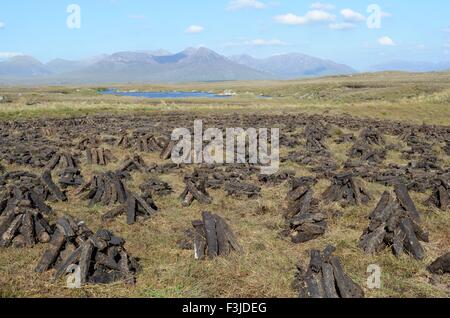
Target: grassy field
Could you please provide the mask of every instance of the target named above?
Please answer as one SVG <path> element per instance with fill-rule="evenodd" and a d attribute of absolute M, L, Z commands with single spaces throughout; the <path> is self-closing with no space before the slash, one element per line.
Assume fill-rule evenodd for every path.
<path fill-rule="evenodd" d="M 10 87 L 0 87 L 0 96 L 6 96 L 12 102 L 0 104 L 0 119 L 22 119 L 40 116 L 62 117 L 98 114 L 141 113 L 180 110 L 184 112 L 227 112 L 231 111 L 254 112 L 297 112 L 339 114 L 350 114 L 354 116 L 404 121 L 419 124 L 425 123 L 429 124 L 448 125 L 450 116 L 450 73 L 416 74 L 392 73 L 370 74 L 291 81 L 265 82 L 236 82 L 204 83 L 177 85 L 105 85 L 101 87 Z M 218 93 L 228 90 L 236 92 L 238 96 L 224 100 L 196 99 L 182 100 L 150 100 L 102 95 L 98 94 L 98 90 L 111 87 L 126 90 L 159 91 L 208 91 Z M 257 98 L 263 96 L 271 98 Z"/>
<path fill-rule="evenodd" d="M 161 212 L 154 218 L 131 227 L 126 225 L 124 217 L 103 225 L 126 239 L 126 245 L 131 254 L 140 258 L 144 269 L 137 279 L 137 286 L 131 287 L 120 283 L 109 286 L 88 286 L 77 290 L 67 289 L 64 281 L 51 283 L 51 273 L 37 275 L 33 270 L 46 247 L 41 244 L 32 249 L 0 249 L 0 297 L 296 297 L 296 291 L 291 288 L 297 262 L 307 263 L 309 250 L 315 248 L 323 249 L 327 244 L 334 244 L 348 274 L 363 287 L 368 297 L 450 297 L 450 275 L 437 278 L 434 284 L 430 283 L 431 276 L 425 267 L 437 257 L 450 250 L 450 211 L 439 211 L 422 204 L 429 194 L 411 193 L 412 197 L 423 216 L 423 227 L 430 232 L 430 243 L 424 244 L 427 256 L 422 262 L 405 255 L 396 259 L 388 249 L 376 256 L 366 256 L 356 245 L 368 222 L 368 217 L 386 187 L 376 184 L 364 183 L 374 198 L 368 206 L 343 208 L 337 205 L 322 208 L 341 212 L 330 218 L 328 230 L 324 236 L 305 244 L 296 245 L 279 237 L 278 233 L 285 227 L 282 213 L 288 188 L 286 184 L 273 188 L 263 187 L 262 197 L 255 200 L 237 200 L 226 196 L 223 190 L 212 190 L 213 205 L 203 206 L 196 202 L 189 208 L 183 208 L 177 197 L 183 191 L 183 174 L 166 174 L 160 178 L 171 184 L 174 189 L 174 195 L 155 199 Z M 257 112 L 271 114 L 301 113 L 337 116 L 348 114 L 355 117 L 397 121 L 417 124 L 450 125 L 450 73 L 421 74 L 383 73 L 280 82 L 244 82 L 204 83 L 184 85 L 105 85 L 101 87 L 1 87 L 0 92 L 9 102 L 0 104 L 0 121 L 6 121 L 39 118 L 129 114 L 155 116 L 170 112 L 190 113 L 194 116 L 207 113 L 222 114 L 234 113 L 248 115 Z M 203 210 L 218 213 L 227 219 L 243 246 L 244 254 L 204 262 L 195 261 L 192 252 L 179 249 L 177 243 L 192 220 L 198 219 Z M 239 95 L 225 100 L 194 99 L 182 100 L 152 100 L 100 95 L 97 90 L 108 87 L 153 91 L 170 90 L 222 92 L 228 88 Z M 69 193 L 69 203 L 51 204 L 58 216 L 67 213 L 82 219 L 94 230 L 102 226 L 100 217 L 108 208 L 97 206 L 89 209 L 86 202 Z M 382 288 L 377 290 L 366 289 L 367 267 L 371 264 L 378 264 L 382 270 Z M 113 170 L 129 152 L 115 148 L 111 148 L 120 161 L 103 168 L 82 165 L 85 178 L 103 169 Z M 327 143 L 338 163 L 344 163 L 349 145 L 337 145 L 330 137 Z M 285 162 L 280 169 L 295 169 L 297 176 L 311 174 L 304 166 Z M 387 162 L 399 162 L 400 152 L 392 149 L 388 154 Z M 160 163 L 159 155 L 141 153 L 146 162 Z M 329 185 L 329 180 L 322 180 L 314 187 L 318 195 Z M 134 172 L 134 181 L 129 187 L 136 189 L 145 177 Z M 450 166 L 450 158 L 443 153 L 437 152 L 448 170 Z M 8 170 L 31 169 L 2 163 Z M 395 136 L 387 136 L 391 142 L 402 143 Z M 334 137 L 343 132 L 336 130 Z"/>

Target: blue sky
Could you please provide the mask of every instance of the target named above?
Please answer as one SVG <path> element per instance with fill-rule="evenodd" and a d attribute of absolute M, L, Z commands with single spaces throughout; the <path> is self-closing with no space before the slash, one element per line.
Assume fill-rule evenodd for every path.
<path fill-rule="evenodd" d="M 72 59 L 84 58 L 89 56 L 126 50 L 153 50 L 162 48 L 174 52 L 180 51 L 187 47 L 205 46 L 225 55 L 247 53 L 257 57 L 290 52 L 299 52 L 348 64 L 361 70 L 371 65 L 395 59 L 438 62 L 450 60 L 450 2 L 439 0 L 418 1 L 396 0 L 343 0 L 339 1 L 269 0 L 96 0 L 74 0 L 68 1 L 41 0 L 37 1 L 2 1 L 0 5 L 0 58 L 18 53 L 31 55 L 45 62 L 57 57 Z M 381 29 L 367 28 L 368 6 L 374 3 L 382 9 Z M 80 28 L 71 29 L 67 27 L 67 7 L 71 4 L 77 4 L 80 9 Z"/>

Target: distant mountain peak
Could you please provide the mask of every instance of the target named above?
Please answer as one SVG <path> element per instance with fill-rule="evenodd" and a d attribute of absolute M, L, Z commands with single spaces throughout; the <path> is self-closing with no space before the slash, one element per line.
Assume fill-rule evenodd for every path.
<path fill-rule="evenodd" d="M 181 52 L 179 52 L 187 55 L 202 54 L 210 54 L 219 55 L 219 54 L 212 50 L 208 48 L 201 46 L 199 47 L 188 47 Z"/>
<path fill-rule="evenodd" d="M 200 61 L 207 62 L 213 62 L 218 60 L 227 59 L 226 57 L 220 55 L 214 51 L 204 47 L 201 47 L 193 50 L 189 50 L 190 54 L 189 53 L 188 58 L 191 60 L 195 60 L 198 62 L 202 62 Z"/>
<path fill-rule="evenodd" d="M 179 52 L 188 56 L 194 54 L 198 51 L 198 48 L 190 47 L 189 47 L 185 49 L 181 52 Z"/>
<path fill-rule="evenodd" d="M 43 64 L 32 56 L 24 55 L 18 55 L 11 58 L 4 62 L 0 62 L 0 76 L 23 77 L 34 77 L 41 76 L 50 75 L 51 73 Z"/>

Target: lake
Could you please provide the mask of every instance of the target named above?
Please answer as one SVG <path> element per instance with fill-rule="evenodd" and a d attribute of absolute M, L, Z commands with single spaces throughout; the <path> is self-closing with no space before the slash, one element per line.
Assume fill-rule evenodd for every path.
<path fill-rule="evenodd" d="M 182 92 L 178 91 L 172 92 L 122 92 L 115 89 L 110 89 L 108 90 L 100 91 L 101 94 L 106 95 L 113 95 L 135 97 L 141 98 L 160 99 L 167 99 L 188 98 L 229 98 L 232 96 L 226 95 L 222 95 L 204 92 Z"/>

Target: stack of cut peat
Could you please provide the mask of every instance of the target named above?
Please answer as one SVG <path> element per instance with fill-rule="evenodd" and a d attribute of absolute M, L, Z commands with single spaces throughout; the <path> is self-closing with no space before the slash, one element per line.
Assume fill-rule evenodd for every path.
<path fill-rule="evenodd" d="M 64 169 L 58 173 L 59 178 L 58 182 L 62 189 L 65 189 L 69 187 L 74 187 L 76 188 L 82 185 L 84 181 L 81 172 L 78 168 L 73 167 L 69 167 Z"/>
<path fill-rule="evenodd" d="M 206 186 L 207 180 L 202 177 L 190 176 L 186 176 L 184 181 L 186 186 L 183 192 L 180 196 L 181 201 L 183 206 L 189 206 L 196 200 L 202 204 L 211 204 L 212 200 L 207 191 L 206 190 Z"/>
<path fill-rule="evenodd" d="M 50 137 L 55 136 L 57 133 L 57 129 L 56 129 L 53 127 L 45 127 L 41 129 L 42 133 L 43 136 Z"/>
<path fill-rule="evenodd" d="M 107 284 L 119 281 L 124 281 L 128 283 L 134 284 L 136 273 L 141 269 L 137 260 L 129 255 L 124 247 L 125 241 L 106 230 L 101 229 L 94 235 L 92 231 L 81 221 L 65 216 L 58 220 L 55 231 L 50 242 L 50 246 L 41 259 L 36 269 L 37 272 L 42 273 L 51 269 L 55 269 L 54 280 L 58 279 L 71 270 L 74 265 L 79 266 L 80 280 L 81 285 L 90 284 Z"/>
<path fill-rule="evenodd" d="M 444 273 L 450 274 L 450 253 L 448 253 L 436 259 L 427 269 L 430 272 L 437 275 L 441 275 L 446 274 Z"/>
<path fill-rule="evenodd" d="M 149 173 L 154 174 L 166 174 L 174 172 L 178 170 L 183 166 L 181 165 L 179 165 L 172 162 L 169 163 L 161 164 L 160 165 L 156 164 L 153 163 L 149 165 L 148 170 Z"/>
<path fill-rule="evenodd" d="M 71 154 L 66 152 L 56 152 L 46 166 L 46 170 L 50 171 L 54 171 L 58 167 L 61 169 L 58 173 L 59 178 L 58 182 L 62 189 L 65 189 L 72 186 L 77 187 L 83 184 L 83 180 L 79 166 L 77 158 Z"/>
<path fill-rule="evenodd" d="M 297 265 L 298 271 L 295 276 L 294 287 L 299 293 L 299 298 L 364 298 L 364 293 L 362 288 L 351 279 L 344 271 L 339 258 L 333 255 L 335 248 L 329 245 L 321 254 L 319 250 L 314 250 L 310 251 L 310 262 L 305 272 L 301 264 Z"/>
<path fill-rule="evenodd" d="M 450 140 L 449 142 L 447 139 L 446 144 L 443 149 L 447 155 L 448 156 L 450 156 Z"/>
<path fill-rule="evenodd" d="M 6 163 L 12 164 L 23 165 L 35 167 L 45 167 L 46 163 L 50 160 L 55 152 L 55 150 L 51 147 L 43 146 L 45 147 L 34 147 L 30 145 L 26 146 L 20 141 L 16 141 L 20 144 L 14 144 L 9 147 L 7 152 L 0 153 L 0 158 L 4 159 Z"/>
<path fill-rule="evenodd" d="M 202 220 L 197 220 L 192 222 L 194 229 L 194 236 L 193 243 L 195 259 L 200 260 L 204 259 L 207 257 L 211 259 L 220 256 L 226 256 L 233 250 L 239 253 L 242 253 L 242 248 L 237 241 L 237 240 L 231 229 L 224 219 L 217 215 L 207 212 L 202 212 Z"/>
<path fill-rule="evenodd" d="M 119 206 L 109 211 L 102 216 L 102 220 L 105 221 L 113 219 L 123 214 L 126 214 L 127 225 L 131 225 L 139 221 L 149 219 L 157 213 L 158 209 L 156 205 L 153 200 L 152 195 L 148 192 L 144 192 L 143 195 L 139 196 L 130 191 L 126 191 L 126 203 Z"/>
<path fill-rule="evenodd" d="M 137 143 L 137 150 L 141 152 L 149 152 L 162 151 L 167 144 L 167 140 L 165 138 L 159 137 L 158 138 L 153 135 L 144 135 L 146 136 L 139 137 Z"/>
<path fill-rule="evenodd" d="M 85 184 L 79 189 L 77 193 L 80 194 L 86 192 L 82 199 L 90 200 L 89 207 L 99 203 L 105 206 L 112 205 L 117 204 L 115 203 L 125 204 L 127 200 L 127 192 L 125 186 L 122 181 L 122 175 L 118 173 L 112 172 L 108 172 L 98 175 L 94 175 L 90 181 Z"/>
<path fill-rule="evenodd" d="M 410 197 L 406 188 L 403 184 L 396 184 L 395 189 L 396 200 L 390 192 L 386 191 L 375 209 L 370 216 L 370 225 L 361 238 L 359 245 L 367 254 L 373 254 L 381 251 L 387 247 L 391 247 L 394 255 L 398 256 L 402 255 L 405 251 L 415 258 L 420 259 L 424 258 L 424 250 L 419 241 L 428 242 L 428 233 L 426 233 L 419 227 L 420 216 L 413 202 Z"/>
<path fill-rule="evenodd" d="M 260 197 L 261 187 L 251 184 L 242 182 L 238 180 L 232 180 L 226 183 L 224 188 L 227 193 L 228 196 L 231 196 L 237 198 L 245 197 L 250 199 Z"/>
<path fill-rule="evenodd" d="M 17 188 L 5 195 L 0 200 L 0 247 L 6 247 L 13 246 L 17 248 L 32 247 L 38 243 L 46 243 L 50 241 L 50 236 L 53 232 L 52 228 L 47 221 L 37 206 L 44 204 L 43 208 L 44 212 L 49 212 L 49 208 L 41 201 L 36 205 L 29 190 L 23 191 Z"/>
<path fill-rule="evenodd" d="M 289 225 L 289 229 L 283 232 L 284 235 L 290 235 L 293 243 L 304 243 L 317 238 L 325 233 L 327 227 L 326 216 L 318 211 L 317 202 L 313 197 L 314 193 L 312 186 L 316 183 L 316 179 L 309 177 L 302 177 L 291 180 L 291 190 L 288 194 L 286 199 L 288 203 L 288 206 L 285 212 L 285 216 L 286 220 Z"/>
<path fill-rule="evenodd" d="M 90 136 L 85 138 L 84 138 L 78 142 L 78 146 L 77 148 L 81 150 L 86 150 L 90 148 L 94 148 L 98 147 L 101 143 L 100 139 L 96 136 Z"/>
<path fill-rule="evenodd" d="M 58 167 L 62 169 L 71 168 L 78 168 L 79 166 L 78 159 L 77 161 L 76 157 L 69 153 L 65 152 L 56 152 L 47 164 L 46 166 L 46 170 L 48 170 L 52 171 L 56 168 Z"/>
<path fill-rule="evenodd" d="M 380 146 L 385 144 L 385 141 L 383 135 L 377 130 L 373 128 L 365 128 L 360 134 L 359 139 L 366 143 L 370 145 L 380 145 Z"/>
<path fill-rule="evenodd" d="M 127 216 L 127 223 L 130 225 L 141 219 L 146 219 L 151 217 L 158 211 L 150 193 L 146 192 L 141 196 L 138 195 L 128 190 L 122 180 L 123 175 L 121 173 L 113 172 L 107 172 L 102 174 L 94 176 L 91 180 L 79 189 L 78 194 L 85 193 L 82 199 L 90 200 L 89 205 L 91 207 L 96 204 L 100 204 L 104 206 L 109 206 L 119 204 L 119 206 L 101 216 L 104 221 L 113 219 L 125 213 Z"/>
<path fill-rule="evenodd" d="M 165 160 L 167 160 L 171 158 L 172 154 L 172 152 L 176 144 L 174 141 L 170 140 L 167 140 L 160 154 L 160 159 Z"/>
<path fill-rule="evenodd" d="M 368 203 L 371 198 L 367 191 L 363 187 L 360 181 L 356 179 L 355 175 L 351 172 L 346 172 L 335 176 L 332 181 L 332 185 L 324 192 L 323 197 L 325 201 L 330 202 L 340 202 L 351 205 L 359 205 Z"/>
<path fill-rule="evenodd" d="M 227 166 L 226 169 L 217 165 L 204 165 L 195 169 L 190 178 L 204 178 L 206 181 L 206 187 L 209 189 L 218 189 L 224 186 L 227 181 L 236 180 L 241 180 L 247 178 L 252 171 L 246 167 L 239 167 Z"/>
<path fill-rule="evenodd" d="M 368 144 L 362 141 L 358 141 L 353 146 L 350 151 L 350 156 L 354 158 L 358 158 L 358 160 L 354 162 L 352 161 L 348 161 L 345 166 L 350 167 L 355 166 L 357 167 L 361 165 L 366 162 L 371 164 L 375 164 L 380 163 L 385 160 L 387 152 L 383 149 L 378 150 L 374 148 Z"/>
<path fill-rule="evenodd" d="M 139 188 L 143 193 L 147 192 L 151 195 L 161 196 L 165 196 L 170 195 L 173 191 L 171 186 L 166 182 L 160 180 L 156 177 L 150 177 L 148 181 L 141 184 Z"/>
<path fill-rule="evenodd" d="M 432 196 L 428 199 L 427 203 L 432 205 L 444 211 L 446 211 L 448 206 L 450 206 L 450 185 L 443 179 L 445 178 L 439 178 L 434 181 L 433 190 Z"/>
<path fill-rule="evenodd" d="M 42 182 L 54 198 L 58 201 L 67 201 L 67 197 L 65 193 L 54 183 L 52 178 L 51 173 L 49 170 L 45 170 L 41 178 Z"/>
<path fill-rule="evenodd" d="M 354 142 L 356 139 L 355 135 L 352 133 L 348 133 L 350 134 L 342 134 L 337 137 L 334 141 L 335 143 L 340 144 Z"/>
<path fill-rule="evenodd" d="M 8 185 L 11 193 L 14 192 L 15 197 L 25 196 L 30 197 L 32 204 L 38 208 L 43 213 L 48 213 L 52 210 L 44 204 L 45 201 L 67 201 L 67 198 L 64 192 L 53 182 L 52 177 L 49 171 L 45 171 L 40 178 L 35 174 L 25 171 L 14 171 L 12 172 L 8 172 L 0 177 L 0 185 Z"/>
<path fill-rule="evenodd" d="M 117 141 L 116 146 L 121 148 L 124 149 L 129 149 L 131 146 L 130 139 L 129 141 L 129 136 L 127 134 L 123 134 Z"/>
<path fill-rule="evenodd" d="M 307 150 L 312 153 L 319 154 L 324 154 L 328 152 L 327 147 L 325 142 L 327 137 L 329 136 L 328 128 L 322 124 L 317 125 L 307 125 L 305 129 L 306 145 Z"/>
<path fill-rule="evenodd" d="M 118 161 L 117 160 L 109 149 L 105 149 L 105 148 L 100 147 L 98 148 L 90 148 L 86 149 L 86 153 L 87 163 L 96 165 L 105 166 L 112 162 Z"/>
<path fill-rule="evenodd" d="M 258 177 L 258 181 L 262 183 L 267 185 L 274 186 L 281 184 L 286 181 L 291 179 L 296 176 L 295 175 L 295 171 L 291 170 L 284 170 L 286 171 L 281 171 L 277 173 L 271 175 L 267 175 L 261 174 Z"/>
<path fill-rule="evenodd" d="M 124 162 L 119 169 L 119 171 L 123 172 L 127 172 L 138 171 L 142 173 L 146 173 L 148 172 L 148 168 L 146 164 L 142 158 L 138 155 L 135 154 L 133 157 L 127 157 L 124 161 Z"/>

